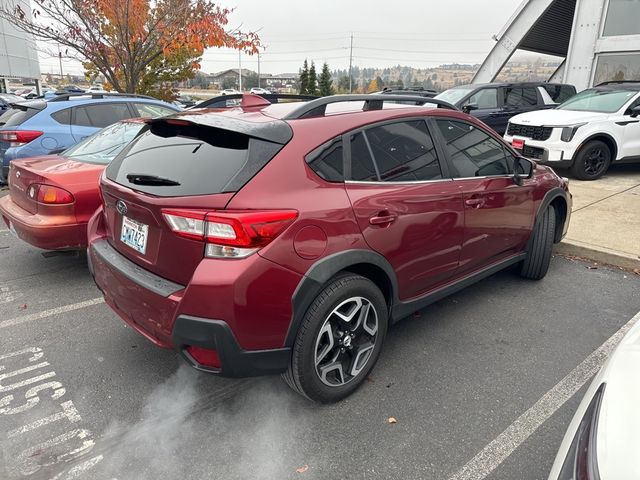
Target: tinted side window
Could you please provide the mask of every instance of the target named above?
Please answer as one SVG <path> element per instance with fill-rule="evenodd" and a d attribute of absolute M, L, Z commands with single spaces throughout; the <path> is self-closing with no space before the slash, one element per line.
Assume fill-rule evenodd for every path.
<path fill-rule="evenodd" d="M 480 90 L 471 96 L 468 100 L 464 102 L 465 105 L 472 104 L 476 104 L 478 109 L 489 109 L 498 107 L 497 94 L 497 89 L 493 88 L 486 88 Z"/>
<path fill-rule="evenodd" d="M 537 92 L 535 87 L 510 87 L 504 89 L 505 93 L 504 103 L 506 106 L 517 107 L 523 107 L 536 106 L 538 103 Z"/>
<path fill-rule="evenodd" d="M 481 176 L 502 175 L 508 174 L 510 170 L 507 163 L 505 151 L 500 143 L 486 133 L 474 126 L 465 122 L 440 119 L 436 123 L 445 140 L 445 147 L 451 162 L 452 177 L 461 178 Z"/>
<path fill-rule="evenodd" d="M 570 98 L 576 94 L 576 92 L 574 88 L 568 85 L 547 85 L 549 84 L 543 86 L 547 92 L 555 103 L 562 103 Z"/>
<path fill-rule="evenodd" d="M 378 175 L 374 166 L 369 148 L 362 132 L 361 132 L 351 137 L 351 159 L 350 157 L 351 172 L 350 179 L 357 181 L 378 181 Z"/>
<path fill-rule="evenodd" d="M 88 105 L 81 107 L 76 107 L 75 118 L 73 123 L 77 125 L 103 128 L 120 120 L 131 118 L 131 114 L 126 103 L 115 103 L 113 104 L 100 104 Z"/>
<path fill-rule="evenodd" d="M 322 178 L 331 182 L 340 182 L 344 180 L 343 169 L 343 150 L 341 140 L 337 139 L 327 147 L 317 152 L 315 151 L 308 155 L 306 159 L 307 163 L 312 170 Z"/>
<path fill-rule="evenodd" d="M 371 128 L 365 131 L 371 148 L 381 181 L 421 181 L 438 179 L 442 178 L 440 167 L 432 140 L 427 130 L 426 123 L 421 120 L 414 121 L 393 123 Z"/>
<path fill-rule="evenodd" d="M 74 111 L 74 116 L 73 123 L 74 125 L 83 126 L 94 127 L 90 120 L 87 111 L 85 107 L 77 107 L 73 109 Z"/>
<path fill-rule="evenodd" d="M 72 109 L 68 108 L 51 114 L 51 117 L 57 122 L 61 124 L 69 125 L 71 122 L 71 110 Z"/>

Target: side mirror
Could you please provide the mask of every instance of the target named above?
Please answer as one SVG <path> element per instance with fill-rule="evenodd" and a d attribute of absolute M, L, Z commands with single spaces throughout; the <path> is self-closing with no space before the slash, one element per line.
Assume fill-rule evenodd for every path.
<path fill-rule="evenodd" d="M 471 111 L 476 110 L 478 109 L 478 105 L 475 103 L 469 103 L 471 104 L 467 104 L 462 107 L 462 111 L 467 114 L 469 114 Z"/>
<path fill-rule="evenodd" d="M 514 164 L 514 182 L 519 185 L 522 185 L 524 179 L 530 179 L 533 175 L 535 168 L 535 163 L 532 161 L 523 157 L 516 157 Z"/>
<path fill-rule="evenodd" d="M 636 106 L 630 110 L 630 116 L 634 118 L 640 115 L 640 105 L 638 105 Z"/>

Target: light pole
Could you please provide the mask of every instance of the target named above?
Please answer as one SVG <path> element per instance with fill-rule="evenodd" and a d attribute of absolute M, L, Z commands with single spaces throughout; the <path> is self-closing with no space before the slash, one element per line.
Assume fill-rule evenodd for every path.
<path fill-rule="evenodd" d="M 62 61 L 62 57 L 60 48 L 60 44 L 58 42 L 58 54 L 59 60 L 60 72 L 61 84 L 63 81 L 63 72 Z"/>
<path fill-rule="evenodd" d="M 352 93 L 352 71 L 353 51 L 353 33 L 351 33 L 350 42 L 350 47 L 349 68 L 349 93 Z"/>

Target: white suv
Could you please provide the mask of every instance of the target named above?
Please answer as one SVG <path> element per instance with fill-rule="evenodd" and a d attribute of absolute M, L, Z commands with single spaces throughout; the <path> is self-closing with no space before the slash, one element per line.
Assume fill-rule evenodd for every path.
<path fill-rule="evenodd" d="M 602 176 L 613 162 L 618 163 L 640 162 L 640 82 L 608 82 L 579 93 L 554 109 L 529 112 L 512 117 L 507 128 L 504 138 L 525 156 L 553 167 L 570 167 L 572 173 L 576 178 L 584 180 L 593 180 Z"/>

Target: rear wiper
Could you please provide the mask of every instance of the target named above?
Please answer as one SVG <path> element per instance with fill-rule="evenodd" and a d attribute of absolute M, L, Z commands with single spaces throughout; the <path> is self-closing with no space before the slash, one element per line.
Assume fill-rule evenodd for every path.
<path fill-rule="evenodd" d="M 129 181 L 131 183 L 138 185 L 161 186 L 178 186 L 181 184 L 179 182 L 169 179 L 153 175 L 141 174 L 127 174 L 126 177 Z"/>

